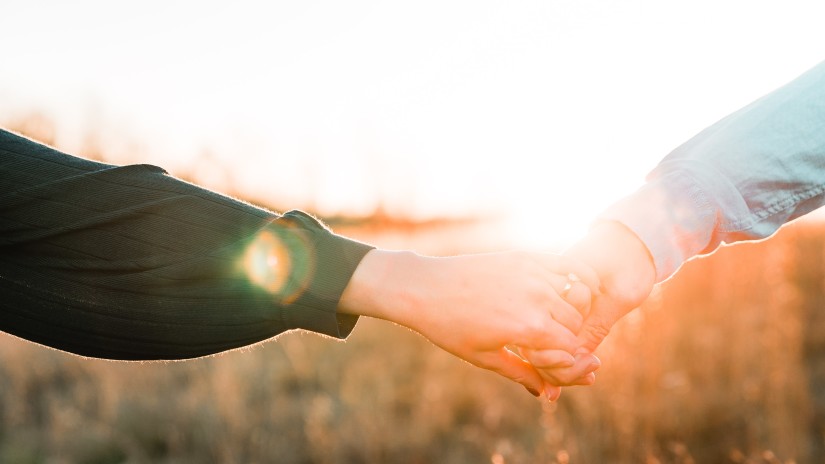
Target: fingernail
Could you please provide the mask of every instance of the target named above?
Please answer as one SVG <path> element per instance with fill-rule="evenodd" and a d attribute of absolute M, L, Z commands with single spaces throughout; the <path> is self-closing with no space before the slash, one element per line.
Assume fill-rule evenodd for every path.
<path fill-rule="evenodd" d="M 544 393 L 547 400 L 551 403 L 557 400 L 560 396 L 560 390 L 549 387 L 545 389 L 545 393 Z"/>
<path fill-rule="evenodd" d="M 530 393 L 535 397 L 539 397 L 540 395 L 540 393 L 536 390 L 530 387 L 526 387 L 525 385 L 525 387 L 529 393 Z"/>

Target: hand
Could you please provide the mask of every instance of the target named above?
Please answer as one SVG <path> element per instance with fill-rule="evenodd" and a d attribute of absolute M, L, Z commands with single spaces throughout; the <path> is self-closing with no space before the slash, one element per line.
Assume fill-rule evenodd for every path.
<path fill-rule="evenodd" d="M 569 293 L 580 300 L 590 301 L 590 289 L 597 289 L 600 284 L 595 272 L 575 259 L 556 255 L 509 252 L 439 258 L 423 257 L 412 253 L 372 250 L 360 263 L 339 302 L 339 311 L 370 316 L 390 320 L 415 330 L 443 349 L 475 365 L 498 373 L 522 385 L 537 396 L 542 392 L 557 396 L 558 387 L 548 383 L 532 365 L 516 354 L 513 350 L 554 351 L 543 358 L 543 364 L 549 367 L 571 366 L 576 362 L 572 355 L 579 345 L 575 335 L 580 329 L 584 318 L 577 309 L 559 296 L 568 282 L 568 274 L 575 274 L 581 281 L 570 288 Z"/>
<path fill-rule="evenodd" d="M 562 392 L 560 386 L 583 385 L 591 385 L 595 380 L 594 371 L 600 367 L 600 361 L 596 356 L 584 352 L 579 349 L 574 354 L 574 364 L 566 367 L 557 365 L 554 361 L 560 353 L 567 354 L 556 350 L 543 350 L 521 349 L 520 354 L 536 368 L 546 384 L 557 386 L 553 389 L 545 388 L 546 397 L 550 401 L 556 401 Z M 598 298 L 599 293 L 591 291 L 580 283 L 574 283 L 568 293 L 564 297 L 567 302 L 578 309 L 581 314 L 586 317 L 590 312 L 592 300 Z"/>
<path fill-rule="evenodd" d="M 618 222 L 604 221 L 593 227 L 585 237 L 564 254 L 577 258 L 593 268 L 597 273 L 601 282 L 601 293 L 594 298 L 590 311 L 578 336 L 579 348 L 576 353 L 576 364 L 572 367 L 543 369 L 542 374 L 547 381 L 560 385 L 589 385 L 595 381 L 595 375 L 587 373 L 587 366 L 599 361 L 592 354 L 608 334 L 614 324 L 623 316 L 641 304 L 649 295 L 655 282 L 655 267 L 646 246 L 634 233 Z M 541 355 L 545 353 L 526 353 L 525 358 L 537 367 L 543 366 Z"/>
<path fill-rule="evenodd" d="M 644 243 L 631 231 L 616 221 L 604 221 L 593 227 L 586 237 L 571 248 L 566 254 L 579 259 L 591 266 L 598 274 L 601 280 L 602 292 L 593 302 L 591 311 L 579 335 L 581 347 L 588 352 L 593 352 L 602 342 L 616 322 L 627 313 L 636 308 L 648 297 L 655 283 L 656 273 L 652 258 Z"/>

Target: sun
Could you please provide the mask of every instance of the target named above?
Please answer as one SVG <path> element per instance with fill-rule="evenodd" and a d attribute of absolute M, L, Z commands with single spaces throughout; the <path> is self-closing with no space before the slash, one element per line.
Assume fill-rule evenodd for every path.
<path fill-rule="evenodd" d="M 556 177 L 553 183 L 520 183 L 517 179 L 508 190 L 512 192 L 502 215 L 502 235 L 509 243 L 518 248 L 539 251 L 557 251 L 566 248 L 585 235 L 588 229 L 610 205 L 632 192 L 642 184 L 643 177 L 635 166 L 628 164 L 604 173 L 592 173 L 583 165 L 570 164 L 569 175 Z"/>
<path fill-rule="evenodd" d="M 535 205 L 531 207 L 527 205 L 521 205 L 508 213 L 502 220 L 502 233 L 515 248 L 539 251 L 557 252 L 562 250 L 584 235 L 587 230 L 588 223 L 593 219 L 590 215 L 584 214 L 554 213 L 541 210 L 547 206 Z"/>

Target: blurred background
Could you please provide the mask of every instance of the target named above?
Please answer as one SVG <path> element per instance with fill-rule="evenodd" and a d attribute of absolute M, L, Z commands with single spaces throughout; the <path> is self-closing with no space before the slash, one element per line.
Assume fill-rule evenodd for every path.
<path fill-rule="evenodd" d="M 655 2 L 646 0 L 385 2 L 373 1 L 236 2 L 148 1 L 132 4 L 87 0 L 65 2 L 35 1 L 9 3 L 0 17 L 0 124 L 69 152 L 116 164 L 152 162 L 184 178 L 279 211 L 300 207 L 326 219 L 336 231 L 388 248 L 407 248 L 431 255 L 513 248 L 555 252 L 577 238 L 600 210 L 638 186 L 659 159 L 703 128 L 823 61 L 822 5 L 812 1 Z M 120 363 L 82 359 L 1 335 L 0 349 L 0 462 L 275 462 L 292 463 L 463 462 L 632 463 L 825 463 L 825 272 L 825 231 L 810 217 L 757 244 L 739 245 L 690 263 L 619 327 L 599 353 L 605 363 L 594 388 L 566 390 L 558 404 L 540 405 L 520 387 L 462 363 L 402 328 L 363 319 L 346 344 L 299 332 L 245 351 L 182 363 Z"/>

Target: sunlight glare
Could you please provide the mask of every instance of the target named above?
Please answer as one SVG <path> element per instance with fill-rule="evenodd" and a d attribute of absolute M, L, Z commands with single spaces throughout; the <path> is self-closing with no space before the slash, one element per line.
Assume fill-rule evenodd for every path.
<path fill-rule="evenodd" d="M 642 184 L 644 176 L 666 153 L 720 118 L 796 76 L 822 59 L 818 23 L 823 10 L 806 2 L 693 2 L 689 7 L 654 1 L 516 2 L 303 2 L 237 3 L 155 2 L 165 14 L 144 6 L 123 7 L 99 0 L 52 4 L 45 15 L 39 2 L 20 2 L 0 18 L 0 35 L 15 46 L 0 79 L 0 123 L 36 111 L 55 119 L 55 145 L 81 155 L 90 138 L 112 164 L 155 163 L 174 173 L 185 173 L 198 184 L 283 209 L 306 209 L 325 216 L 346 215 L 365 217 L 379 210 L 394 216 L 425 220 L 449 217 L 503 217 L 507 245 L 544 248 L 578 235 L 607 204 Z M 255 276 L 268 287 L 282 283 L 258 257 Z"/>
<path fill-rule="evenodd" d="M 285 303 L 290 303 L 299 297 L 310 283 L 313 267 L 309 247 L 301 238 L 300 234 L 293 233 L 287 234 L 278 234 L 276 229 L 269 228 L 259 233 L 247 248 L 243 256 L 243 269 L 250 281 L 257 286 L 262 288 Z"/>
<path fill-rule="evenodd" d="M 586 232 L 589 222 L 593 220 L 593 215 L 589 213 L 582 213 L 574 216 L 569 214 L 548 212 L 540 213 L 526 205 L 524 207 L 513 210 L 504 223 L 504 234 L 516 247 L 524 249 L 549 252 L 558 252 L 572 244 L 575 240 L 583 237 Z"/>
<path fill-rule="evenodd" d="M 252 243 L 247 250 L 244 258 L 245 268 L 250 279 L 257 285 L 264 288 L 272 293 L 279 293 L 284 286 L 290 267 L 290 259 L 289 255 L 280 242 L 271 232 L 263 231 Z"/>

